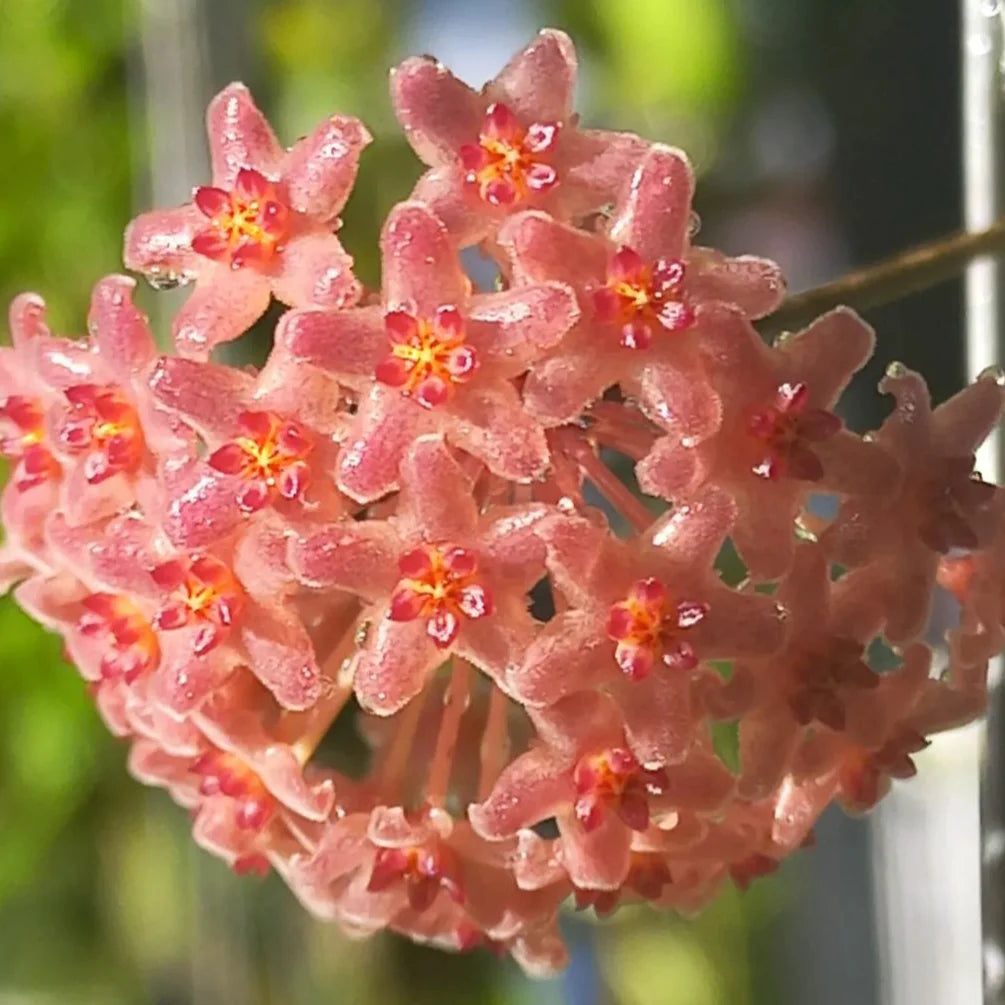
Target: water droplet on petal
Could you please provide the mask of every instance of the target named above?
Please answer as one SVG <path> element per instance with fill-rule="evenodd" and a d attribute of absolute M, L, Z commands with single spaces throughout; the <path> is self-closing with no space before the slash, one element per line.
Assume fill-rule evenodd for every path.
<path fill-rule="evenodd" d="M 978 376 L 977 380 L 987 380 L 992 381 L 999 386 L 1005 386 L 1005 369 L 997 365 L 991 365 L 982 370 Z"/>

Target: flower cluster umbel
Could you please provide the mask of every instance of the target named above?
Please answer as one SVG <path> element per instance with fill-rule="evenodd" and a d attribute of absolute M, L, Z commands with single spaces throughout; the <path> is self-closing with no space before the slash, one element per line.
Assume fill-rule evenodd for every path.
<path fill-rule="evenodd" d="M 1005 646 L 1005 494 L 973 474 L 974 452 L 1003 412 L 1003 381 L 989 373 L 934 410 L 922 378 L 894 363 L 881 386 L 896 403 L 881 429 L 864 437 L 847 430 L 833 409 L 845 385 L 873 352 L 873 332 L 843 308 L 767 346 L 751 324 L 777 307 L 785 286 L 774 263 L 693 245 L 691 167 L 681 151 L 628 134 L 584 129 L 572 107 L 576 54 L 563 33 L 545 30 L 478 92 L 430 58 L 408 59 L 391 73 L 392 101 L 407 138 L 428 169 L 382 227 L 382 288 L 365 292 L 335 232 L 369 134 L 354 117 L 334 116 L 284 150 L 243 86 L 228 86 L 208 108 L 212 176 L 183 207 L 142 214 L 126 230 L 125 264 L 158 285 L 192 285 L 172 328 L 175 353 L 161 355 L 124 275 L 96 284 L 85 338 L 54 337 L 39 297 L 24 294 L 11 307 L 11 347 L 0 350 L 0 449 L 9 460 L 0 581 L 39 622 L 60 633 L 110 729 L 129 743 L 131 771 L 193 812 L 195 840 L 243 872 L 277 870 L 307 909 L 357 935 L 388 928 L 448 949 L 492 948 L 545 975 L 564 962 L 555 918 L 566 900 L 602 914 L 629 900 L 692 912 L 730 881 L 742 887 L 812 839 L 813 822 L 833 800 L 858 811 L 873 806 L 932 735 L 982 713 L 988 658 Z M 212 361 L 213 348 L 246 332 L 274 298 L 285 304 L 266 364 L 255 372 Z M 357 728 L 372 748 L 366 774 L 349 776 L 314 757 L 326 734 Z M 495 291 L 474 288 L 457 255 L 475 244 L 499 266 Z M 923 644 L 937 584 L 961 613 L 945 639 Z M 728 542 L 744 571 L 724 579 L 716 568 Z M 877 639 L 894 659 L 882 674 L 868 664 Z M 738 736 L 738 767 L 719 756 L 721 736 Z M 830 520 L 810 507 L 812 497 L 831 497 Z M 640 493 L 623 476 L 633 464 Z"/>

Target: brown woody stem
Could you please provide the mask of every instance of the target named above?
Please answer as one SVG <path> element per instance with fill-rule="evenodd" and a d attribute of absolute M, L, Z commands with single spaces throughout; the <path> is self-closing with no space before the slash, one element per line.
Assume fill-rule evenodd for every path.
<path fill-rule="evenodd" d="M 882 261 L 850 273 L 834 281 L 787 297 L 775 312 L 756 325 L 763 335 L 773 335 L 785 330 L 798 330 L 823 313 L 839 305 L 865 310 L 902 299 L 959 275 L 969 262 L 983 255 L 995 255 L 1005 252 L 1005 216 L 983 231 L 950 235 L 907 250 Z"/>

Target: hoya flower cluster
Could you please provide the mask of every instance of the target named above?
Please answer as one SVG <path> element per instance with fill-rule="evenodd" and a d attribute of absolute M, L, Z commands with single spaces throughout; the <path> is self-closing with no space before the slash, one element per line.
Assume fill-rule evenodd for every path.
<path fill-rule="evenodd" d="M 544 975 L 564 962 L 556 918 L 566 900 L 604 915 L 626 900 L 693 912 L 730 882 L 743 886 L 811 839 L 815 819 L 834 800 L 854 810 L 873 806 L 933 734 L 981 714 L 988 658 L 1005 646 L 1005 495 L 973 473 L 974 451 L 1001 416 L 1005 390 L 991 373 L 933 411 L 923 379 L 895 364 L 882 384 L 895 406 L 880 431 L 859 437 L 833 411 L 843 388 L 874 350 L 872 330 L 844 308 L 766 346 L 750 322 L 775 310 L 785 287 L 775 264 L 692 245 L 693 172 L 682 152 L 629 134 L 583 129 L 571 106 L 576 56 L 565 34 L 545 30 L 479 92 L 429 58 L 407 59 L 390 77 L 395 112 L 427 172 L 383 224 L 381 289 L 364 290 L 335 232 L 370 135 L 354 117 L 333 116 L 287 151 L 240 84 L 227 87 L 208 109 L 213 174 L 185 206 L 142 214 L 126 230 L 125 265 L 155 282 L 192 285 L 172 328 L 174 353 L 161 356 L 124 275 L 97 283 L 84 338 L 54 337 L 38 296 L 21 295 L 10 309 L 12 347 L 0 350 L 0 448 L 9 459 L 0 580 L 41 623 L 60 633 L 110 729 L 129 743 L 131 771 L 191 811 L 195 840 L 242 872 L 277 870 L 308 910 L 358 936 L 386 928 L 451 950 L 487 946 Z M 257 373 L 213 362 L 214 347 L 243 335 L 275 298 L 285 305 L 266 364 Z M 360 733 L 371 751 L 364 771 L 339 771 L 314 756 L 330 732 Z M 925 636 L 937 581 L 959 601 L 959 623 L 943 638 Z M 501 278 L 491 292 L 474 287 L 458 258 L 471 245 L 494 260 Z M 715 738 L 738 735 L 738 767 L 721 758 Z M 869 666 L 876 640 L 895 658 L 882 674 Z M 727 550 L 746 570 L 725 580 L 716 567 Z"/>

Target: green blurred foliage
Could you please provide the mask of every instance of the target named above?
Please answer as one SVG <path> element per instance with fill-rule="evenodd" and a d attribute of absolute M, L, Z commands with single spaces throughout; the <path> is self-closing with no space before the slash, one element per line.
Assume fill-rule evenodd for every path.
<path fill-rule="evenodd" d="M 484 953 L 454 959 L 388 937 L 355 944 L 306 916 L 274 877 L 261 885 L 238 879 L 191 845 L 185 815 L 162 793 L 144 791 L 125 776 L 123 749 L 104 732 L 77 674 L 60 659 L 60 646 L 6 600 L 0 604 L 0 997 L 20 991 L 19 1002 L 100 1005 L 195 1002 L 199 1005 L 310 1005 L 314 1003 L 556 1003 L 565 999 L 561 984 L 536 985 Z M 56 330 L 82 332 L 90 284 L 103 273 L 118 268 L 122 227 L 130 215 L 135 166 L 143 164 L 142 96 L 134 90 L 136 0 L 0 0 L 0 300 L 31 288 L 48 297 Z M 408 0 L 257 0 L 246 5 L 266 84 L 263 100 L 284 139 L 302 135 L 332 109 L 359 115 L 375 135 L 346 213 L 343 236 L 365 281 L 378 280 L 377 235 L 386 210 L 408 194 L 421 169 L 396 127 L 387 94 L 387 68 L 404 55 Z M 592 123 L 632 128 L 688 147 L 708 161 L 741 85 L 737 35 L 725 0 L 615 0 L 591 3 L 558 0 L 539 4 L 540 20 L 570 29 L 580 44 L 592 84 L 585 98 Z M 764 939 L 781 904 L 782 888 L 765 882 L 744 899 L 731 893 L 694 923 L 635 909 L 599 926 L 577 920 L 573 938 L 598 946 L 598 1001 L 637 1005 L 744 1005 L 778 1000 L 754 975 L 750 947 Z M 735 764 L 736 727 L 725 725 L 715 735 L 721 757 Z"/>

